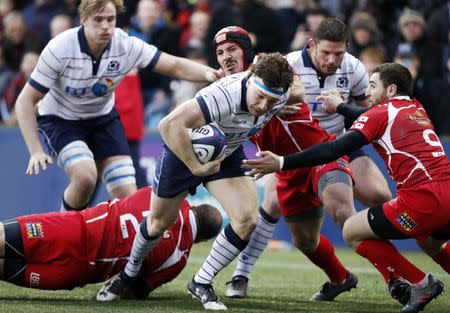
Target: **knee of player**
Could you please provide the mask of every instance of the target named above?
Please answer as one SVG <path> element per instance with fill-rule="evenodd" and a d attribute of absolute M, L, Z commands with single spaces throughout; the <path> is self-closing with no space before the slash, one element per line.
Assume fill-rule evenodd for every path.
<path fill-rule="evenodd" d="M 382 204 L 391 200 L 392 199 L 392 195 L 389 189 L 384 188 L 380 188 L 378 189 L 374 189 L 370 196 L 368 200 L 370 203 L 366 204 L 372 207 L 375 206 Z"/>
<path fill-rule="evenodd" d="M 292 240 L 293 243 L 298 249 L 304 253 L 310 253 L 316 250 L 316 249 L 318 245 L 318 237 L 316 236 L 308 236 L 304 238 L 297 238 L 294 236 Z"/>
<path fill-rule="evenodd" d="M 270 197 L 267 200 L 265 196 L 262 205 L 263 210 L 269 215 L 275 219 L 279 219 L 280 217 L 280 208 L 279 203 L 277 197 L 273 198 L 274 197 Z"/>
<path fill-rule="evenodd" d="M 258 220 L 258 216 L 256 215 L 254 216 L 247 216 L 244 218 L 239 219 L 239 220 L 234 223 L 232 223 L 233 228 L 237 234 L 238 234 L 243 238 L 250 236 L 256 227 Z"/>
<path fill-rule="evenodd" d="M 102 180 L 110 194 L 117 190 L 122 189 L 126 190 L 127 186 L 136 186 L 135 169 L 131 157 L 127 156 L 116 160 L 110 163 L 103 169 L 102 174 Z"/>
<path fill-rule="evenodd" d="M 71 182 L 76 185 L 76 189 L 82 191 L 91 191 L 93 190 L 95 186 L 97 181 L 97 177 L 96 173 L 91 172 L 87 171 L 83 171 L 79 170 L 79 171 L 74 172 L 70 177 Z"/>
<path fill-rule="evenodd" d="M 341 228 L 343 228 L 345 221 L 350 217 L 356 213 L 355 209 L 353 205 L 354 204 L 347 203 L 343 204 L 327 207 L 327 209 L 331 217 L 336 224 Z"/>
<path fill-rule="evenodd" d="M 360 241 L 358 240 L 355 231 L 354 233 L 354 229 L 352 226 L 352 219 L 348 219 L 344 224 L 342 230 L 343 238 L 344 240 L 350 247 L 355 248 L 359 245 Z"/>

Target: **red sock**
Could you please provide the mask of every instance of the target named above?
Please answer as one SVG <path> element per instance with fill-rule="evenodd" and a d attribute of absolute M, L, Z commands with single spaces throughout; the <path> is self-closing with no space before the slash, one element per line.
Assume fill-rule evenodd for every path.
<path fill-rule="evenodd" d="M 321 233 L 318 246 L 315 251 L 305 254 L 312 262 L 323 270 L 329 278 L 332 283 L 342 283 L 346 278 L 349 271 L 342 265 L 335 254 L 333 246 L 326 236 L 325 238 Z"/>
<path fill-rule="evenodd" d="M 382 275 L 387 283 L 392 273 L 407 280 L 412 284 L 420 282 L 424 278 L 426 274 L 411 263 L 399 253 L 390 241 L 373 239 L 374 240 L 365 240 L 357 247 L 356 252 L 357 253 L 371 262 Z"/>
<path fill-rule="evenodd" d="M 450 274 L 450 245 L 448 244 L 446 244 L 445 248 L 438 253 L 438 254 L 431 258 L 435 261 L 435 262 L 441 266 L 446 272 Z"/>

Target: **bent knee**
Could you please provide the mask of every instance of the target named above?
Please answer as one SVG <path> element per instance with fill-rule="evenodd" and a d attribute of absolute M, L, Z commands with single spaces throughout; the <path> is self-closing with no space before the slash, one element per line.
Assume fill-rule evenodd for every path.
<path fill-rule="evenodd" d="M 258 216 L 256 215 L 254 216 L 249 217 L 235 221 L 231 221 L 231 224 L 234 231 L 240 238 L 245 240 L 250 238 L 250 237 L 252 233 L 255 229 L 258 221 Z"/>
<path fill-rule="evenodd" d="M 304 253 L 310 253 L 316 250 L 317 246 L 318 246 L 319 238 L 311 237 L 307 237 L 309 238 L 295 238 L 293 239 L 293 243 L 298 249 Z"/>

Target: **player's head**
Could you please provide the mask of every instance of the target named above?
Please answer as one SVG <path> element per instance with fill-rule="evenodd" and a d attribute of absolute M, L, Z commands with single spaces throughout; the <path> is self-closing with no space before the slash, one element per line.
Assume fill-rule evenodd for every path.
<path fill-rule="evenodd" d="M 259 116 L 263 115 L 272 109 L 283 95 L 288 91 L 293 81 L 293 72 L 291 67 L 284 57 L 279 53 L 270 53 L 259 56 L 256 62 L 250 71 L 247 83 L 246 99 L 249 113 L 255 116 Z"/>
<path fill-rule="evenodd" d="M 366 94 L 369 98 L 369 103 L 373 106 L 381 103 L 395 96 L 411 96 L 413 89 L 413 79 L 411 74 L 405 66 L 397 63 L 384 63 L 384 64 L 377 66 L 374 70 L 370 78 Z"/>
<path fill-rule="evenodd" d="M 216 237 L 219 233 L 222 227 L 222 216 L 218 209 L 210 205 L 205 204 L 197 206 L 192 206 L 191 209 L 194 213 L 196 218 L 197 230 L 197 234 L 194 242 L 198 242 L 210 239 Z"/>
<path fill-rule="evenodd" d="M 319 72 L 323 74 L 328 75 L 335 73 L 342 61 L 348 46 L 348 28 L 342 21 L 336 18 L 327 18 L 321 22 L 311 38 L 308 41 L 309 49 L 308 47 L 308 52 L 314 65 Z"/>
<path fill-rule="evenodd" d="M 124 12 L 125 8 L 123 0 L 82 0 L 78 8 L 81 24 L 83 25 L 86 38 L 89 44 L 94 44 L 100 46 L 107 45 L 114 33 L 114 30 L 116 26 L 116 20 L 117 14 Z"/>
<path fill-rule="evenodd" d="M 241 27 L 235 26 L 230 26 L 222 29 L 214 36 L 213 47 L 215 51 L 217 60 L 222 69 L 224 70 L 226 75 L 232 74 L 246 70 L 253 61 L 254 53 L 251 40 L 247 31 Z"/>

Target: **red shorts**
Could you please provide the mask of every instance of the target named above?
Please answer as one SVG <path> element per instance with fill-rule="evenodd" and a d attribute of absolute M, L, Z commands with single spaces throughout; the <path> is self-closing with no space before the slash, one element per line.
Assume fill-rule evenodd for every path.
<path fill-rule="evenodd" d="M 25 286 L 43 289 L 71 289 L 77 286 L 85 285 L 89 277 L 88 273 L 86 248 L 85 223 L 81 216 L 75 212 L 67 212 L 63 214 L 59 213 L 49 213 L 44 216 L 36 215 L 25 216 L 17 218 L 21 228 L 25 259 L 27 264 L 25 275 Z"/>
<path fill-rule="evenodd" d="M 322 205 L 322 202 L 318 196 L 318 184 L 322 175 L 333 170 L 339 170 L 343 171 L 352 177 L 348 162 L 348 157 L 344 157 L 325 165 L 321 165 L 308 168 L 295 169 L 283 172 L 277 172 L 277 191 L 280 207 L 280 212 L 283 217 L 288 217 L 300 214 Z"/>
<path fill-rule="evenodd" d="M 400 189 L 398 192 L 398 197 L 388 202 L 383 205 L 384 214 L 395 227 L 407 236 L 420 240 L 424 240 L 435 233 L 450 234 L 450 181 L 439 181 L 427 184 L 411 189 Z"/>

